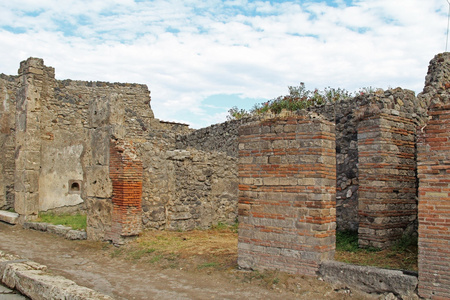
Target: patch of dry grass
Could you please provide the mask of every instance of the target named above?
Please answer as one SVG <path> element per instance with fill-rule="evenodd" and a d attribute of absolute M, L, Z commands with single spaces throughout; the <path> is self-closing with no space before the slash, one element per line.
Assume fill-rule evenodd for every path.
<path fill-rule="evenodd" d="M 237 234 L 233 227 L 221 226 L 224 228 L 215 228 L 207 230 L 196 230 L 183 232 L 163 231 L 146 231 L 135 240 L 117 249 L 112 250 L 111 256 L 124 258 L 130 260 L 139 260 L 140 262 L 156 264 L 162 267 L 166 267 L 188 269 L 222 269 L 235 268 L 237 260 Z"/>
<path fill-rule="evenodd" d="M 224 276 L 236 284 L 251 283 L 270 289 L 276 289 L 289 291 L 297 295 L 307 293 L 336 293 L 327 284 L 311 277 L 287 274 L 283 272 L 266 270 L 252 271 L 239 270 L 237 264 L 237 244 L 238 236 L 236 227 L 225 226 L 221 225 L 208 230 L 196 230 L 183 232 L 147 230 L 134 240 L 118 248 L 111 246 L 103 248 L 112 257 L 116 259 L 123 259 L 140 264 L 144 263 L 156 268 L 164 269 L 171 268 L 191 272 L 194 277 L 196 273 L 206 273 L 210 276 Z M 373 249 L 365 250 L 354 247 L 354 240 L 352 245 L 348 245 L 336 251 L 336 260 L 359 265 L 369 265 L 381 267 L 408 270 L 417 270 L 417 251 L 413 246 L 401 247 L 380 251 Z M 345 299 L 350 296 L 346 294 L 332 299 Z"/>

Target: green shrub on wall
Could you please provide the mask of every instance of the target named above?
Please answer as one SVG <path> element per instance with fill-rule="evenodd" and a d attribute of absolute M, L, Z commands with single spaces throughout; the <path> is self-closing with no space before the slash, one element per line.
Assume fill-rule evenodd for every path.
<path fill-rule="evenodd" d="M 377 90 L 371 87 L 361 89 L 356 94 L 340 88 L 333 88 L 329 87 L 322 90 L 315 89 L 315 91 L 307 90 L 304 83 L 302 82 L 297 86 L 288 86 L 289 94 L 284 96 L 280 96 L 276 98 L 263 103 L 255 104 L 250 111 L 236 107 L 231 108 L 228 112 L 229 114 L 227 117 L 228 120 L 235 120 L 262 114 L 269 112 L 274 114 L 278 114 L 283 110 L 294 111 L 306 108 L 313 105 L 323 105 L 323 104 L 336 102 L 354 97 L 359 94 L 365 94 L 374 92 Z"/>

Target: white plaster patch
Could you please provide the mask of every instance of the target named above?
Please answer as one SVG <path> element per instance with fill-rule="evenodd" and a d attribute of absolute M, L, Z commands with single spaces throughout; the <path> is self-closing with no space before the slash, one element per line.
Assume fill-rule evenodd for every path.
<path fill-rule="evenodd" d="M 75 145 L 56 147 L 43 147 L 41 162 L 42 167 L 39 180 L 39 211 L 44 211 L 55 208 L 66 206 L 73 206 L 84 202 L 79 193 L 70 193 L 70 182 L 83 180 L 83 172 L 80 158 L 83 150 L 83 145 Z"/>

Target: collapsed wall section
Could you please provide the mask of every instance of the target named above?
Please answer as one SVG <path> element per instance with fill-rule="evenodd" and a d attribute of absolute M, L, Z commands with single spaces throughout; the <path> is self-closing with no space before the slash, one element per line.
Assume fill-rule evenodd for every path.
<path fill-rule="evenodd" d="M 254 122 L 241 126 L 239 144 L 239 222 L 238 263 L 242 268 L 263 269 L 273 269 L 307 275 L 315 275 L 321 261 L 334 259 L 336 218 L 335 211 L 335 189 L 336 172 L 334 124 L 322 119 L 316 114 L 303 112 L 297 115 Z"/>

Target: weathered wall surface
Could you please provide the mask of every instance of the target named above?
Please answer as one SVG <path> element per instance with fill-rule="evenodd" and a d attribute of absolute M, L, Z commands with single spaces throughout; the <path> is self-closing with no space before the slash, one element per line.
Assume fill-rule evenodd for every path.
<path fill-rule="evenodd" d="M 219 222 L 232 224 L 236 221 L 237 215 L 237 195 L 238 191 L 237 176 L 237 167 L 236 158 L 230 157 L 221 152 L 206 152 L 198 150 L 189 147 L 187 151 L 168 151 L 168 160 L 173 160 L 175 165 L 176 191 L 174 199 L 168 210 L 168 229 L 182 229 L 207 228 Z"/>
<path fill-rule="evenodd" d="M 45 87 L 54 92 L 40 100 L 40 135 L 39 146 L 41 150 L 39 160 L 41 167 L 39 175 L 39 210 L 83 209 L 88 210 L 89 238 L 100 239 L 110 238 L 111 229 L 119 218 L 111 218 L 114 213 L 114 185 L 111 179 L 110 139 L 124 139 L 133 143 L 137 150 L 137 155 L 143 163 L 142 204 L 142 212 L 135 214 L 147 228 L 190 229 L 197 227 L 206 227 L 219 222 L 231 223 L 236 219 L 237 199 L 236 162 L 232 163 L 233 159 L 217 152 L 203 152 L 192 148 L 192 155 L 184 156 L 184 149 L 177 149 L 175 145 L 177 134 L 187 134 L 192 131 L 186 125 L 159 121 L 155 119 L 149 105 L 150 101 L 148 89 L 145 85 L 74 81 L 69 80 L 59 81 L 54 80 Z M 39 66 L 44 69 L 43 60 L 38 60 Z M 186 186 L 189 193 L 179 189 Z"/>
<path fill-rule="evenodd" d="M 321 261 L 334 259 L 336 221 L 335 206 L 335 192 L 336 172 L 334 124 L 322 119 L 317 114 L 304 112 L 297 115 L 253 122 L 240 128 L 239 160 L 239 221 L 238 264 L 244 268 L 253 268 L 274 269 L 308 275 L 316 275 Z"/>
<path fill-rule="evenodd" d="M 222 152 L 198 150 L 192 147 L 184 147 L 180 149 L 176 147 L 176 135 L 162 130 L 152 132 L 151 137 L 144 143 L 135 146 L 142 160 L 144 169 L 143 196 L 143 222 L 145 227 L 150 228 L 185 230 L 196 228 L 205 228 L 220 222 L 232 224 L 236 220 L 237 212 L 237 167 L 236 158 L 231 157 Z"/>
<path fill-rule="evenodd" d="M 84 149 L 83 144 L 78 144 L 70 145 L 70 141 L 76 140 L 71 133 L 66 132 L 64 137 L 58 137 L 59 133 L 55 133 L 54 143 L 50 145 L 44 142 L 42 148 L 45 152 L 41 160 L 42 167 L 40 173 L 39 184 L 40 198 L 39 211 L 47 211 L 59 208 L 75 208 L 84 202 L 81 196 L 81 192 L 83 177 L 83 169 L 81 163 L 81 155 Z M 73 183 L 78 181 L 78 185 Z M 59 141 L 59 145 L 55 144 Z"/>
<path fill-rule="evenodd" d="M 238 145 L 239 127 L 243 124 L 245 124 L 251 121 L 251 119 L 243 119 L 239 120 L 233 120 L 218 124 L 197 130 L 185 135 L 179 135 L 177 138 L 177 148 L 184 149 L 188 147 L 192 147 L 204 151 L 208 151 L 223 152 L 232 157 L 238 157 Z"/>
<path fill-rule="evenodd" d="M 14 156 L 15 150 L 15 122 L 16 98 L 18 82 L 18 76 L 7 76 L 3 74 L 0 74 L 0 150 L 1 148 L 0 157 L 0 209 L 9 209 L 14 207 L 14 180 L 15 160 Z"/>
<path fill-rule="evenodd" d="M 168 160 L 166 154 L 168 150 L 175 149 L 175 134 L 169 134 L 164 131 L 153 131 L 148 139 L 143 143 L 135 144 L 136 149 L 143 165 L 143 176 L 142 207 L 143 213 L 142 220 L 145 228 L 165 229 L 167 222 L 167 215 L 169 206 L 174 200 L 174 195 L 176 188 L 176 182 L 174 174 L 175 170 L 174 161 Z"/>
<path fill-rule="evenodd" d="M 424 103 L 421 99 L 417 99 L 412 91 L 397 88 L 384 91 L 380 90 L 370 94 L 361 94 L 354 98 L 317 107 L 310 107 L 308 110 L 317 112 L 336 124 L 336 155 L 337 165 L 336 170 L 337 180 L 336 184 L 337 192 L 336 196 L 337 222 L 338 230 L 358 230 L 359 226 L 360 218 L 358 211 L 359 188 L 360 184 L 359 179 L 360 175 L 359 170 L 358 127 L 364 115 L 384 110 L 395 115 L 401 115 L 411 121 L 413 125 L 425 121 L 425 112 L 426 108 Z M 414 139 L 414 135 L 415 129 L 410 129 L 408 137 L 409 140 Z M 410 195 L 408 197 L 414 199 L 414 196 Z"/>
<path fill-rule="evenodd" d="M 428 112 L 430 119 L 427 124 L 419 131 L 418 154 L 419 202 L 419 296 L 429 299 L 450 299 L 450 133 L 449 129 L 450 125 L 450 77 L 448 72 L 450 68 L 450 53 L 438 54 L 431 62 L 426 79 L 424 91 L 419 95 L 429 106 Z"/>
<path fill-rule="evenodd" d="M 51 91 L 55 81 L 53 68 L 44 66 L 42 59 L 37 59 L 31 58 L 26 61 L 21 62 L 19 73 L 21 84 L 17 94 L 16 107 L 16 129 L 15 136 L 16 140 L 15 151 L 15 182 L 14 186 L 15 192 L 14 208 L 21 218 L 21 222 L 36 218 L 39 210 L 40 195 L 39 190 L 39 181 L 42 155 L 41 148 L 42 131 L 41 123 L 41 119 L 45 105 L 51 96 Z"/>

